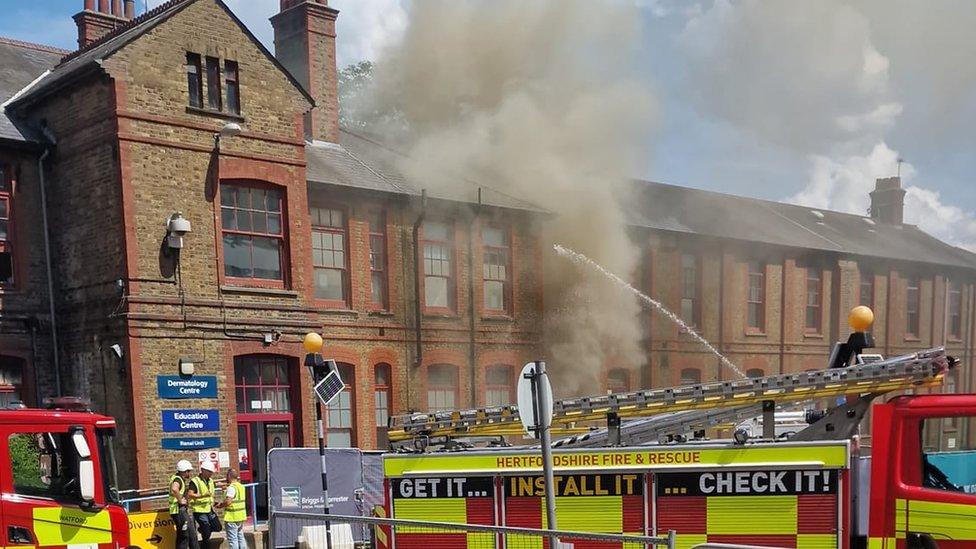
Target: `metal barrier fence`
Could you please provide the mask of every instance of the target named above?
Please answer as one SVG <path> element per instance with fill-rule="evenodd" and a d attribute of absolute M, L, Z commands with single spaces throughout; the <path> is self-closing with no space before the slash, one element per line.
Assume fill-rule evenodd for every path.
<path fill-rule="evenodd" d="M 132 506 L 147 502 L 157 501 L 164 504 L 159 507 L 162 508 L 168 506 L 168 490 L 164 489 L 151 489 L 153 490 L 135 491 L 128 491 L 122 493 L 140 493 L 145 495 L 120 499 L 119 503 L 123 506 L 127 513 L 132 511 Z M 247 496 L 246 501 L 249 508 L 248 518 L 255 527 L 259 522 L 257 519 L 257 491 L 258 487 L 265 483 L 249 483 L 243 485 L 247 491 Z M 217 492 L 222 493 L 223 487 L 218 487 Z"/>
<path fill-rule="evenodd" d="M 288 528 L 287 538 L 296 540 L 294 544 L 282 547 L 306 547 L 313 549 L 325 549 L 325 526 L 328 521 L 332 532 L 333 547 L 353 547 L 352 530 L 359 529 L 367 534 L 364 545 L 376 549 L 393 549 L 391 534 L 395 537 L 395 546 L 402 547 L 433 549 L 543 549 L 545 538 L 558 540 L 557 548 L 571 548 L 575 542 L 585 542 L 589 548 L 595 543 L 606 543 L 608 548 L 637 549 L 659 546 L 675 549 L 675 532 L 670 530 L 667 536 L 654 537 L 648 536 L 592 533 L 583 532 L 480 525 L 370 517 L 283 512 L 274 512 L 271 516 L 271 540 L 277 539 L 276 529 Z"/>
<path fill-rule="evenodd" d="M 765 546 L 747 545 L 734 544 L 718 543 L 705 543 L 694 546 L 692 549 L 783 549 L 781 548 Z"/>

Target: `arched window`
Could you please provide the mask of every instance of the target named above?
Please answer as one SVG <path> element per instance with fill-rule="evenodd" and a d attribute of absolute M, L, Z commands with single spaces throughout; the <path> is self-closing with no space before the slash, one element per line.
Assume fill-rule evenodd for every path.
<path fill-rule="evenodd" d="M 746 377 L 751 379 L 760 378 L 765 376 L 765 371 L 761 368 L 751 368 L 746 371 Z"/>
<path fill-rule="evenodd" d="M 701 370 L 697 368 L 683 368 L 680 373 L 680 379 L 679 383 L 682 385 L 691 384 L 697 384 L 701 383 Z"/>
<path fill-rule="evenodd" d="M 329 447 L 347 448 L 355 446 L 355 370 L 353 365 L 345 363 L 337 363 L 340 377 L 345 385 L 343 390 L 327 409 L 327 415 L 328 429 L 326 442 Z"/>
<path fill-rule="evenodd" d="M 486 372 L 485 381 L 485 402 L 486 406 L 502 406 L 514 403 L 512 386 L 514 378 L 513 369 L 511 366 L 499 365 L 488 367 Z"/>
<path fill-rule="evenodd" d="M 436 364 L 428 367 L 427 392 L 427 404 L 430 411 L 452 410 L 457 408 L 458 392 L 458 372 L 456 366 L 445 364 Z"/>
<path fill-rule="evenodd" d="M 623 393 L 631 390 L 630 383 L 630 374 L 626 369 L 618 368 L 609 370 L 607 377 L 607 390 L 611 393 Z"/>
<path fill-rule="evenodd" d="M 11 404 L 15 402 L 23 402 L 22 387 L 23 365 L 23 360 L 14 357 L 4 356 L 0 356 L 0 409 L 6 408 Z"/>
<path fill-rule="evenodd" d="M 387 437 L 388 423 L 392 402 L 392 372 L 389 364 L 382 363 L 376 365 L 374 371 L 374 395 L 376 438 L 376 447 L 382 449 L 389 446 L 389 442 Z"/>

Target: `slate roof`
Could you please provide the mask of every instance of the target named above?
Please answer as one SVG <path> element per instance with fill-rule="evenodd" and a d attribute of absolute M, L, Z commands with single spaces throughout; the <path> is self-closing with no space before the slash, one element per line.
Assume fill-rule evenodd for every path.
<path fill-rule="evenodd" d="M 909 224 L 897 225 L 876 222 L 867 217 L 828 210 L 738 196 L 647 181 L 633 183 L 634 198 L 625 202 L 625 215 L 629 224 L 637 227 L 731 239 L 797 248 L 925 263 L 971 269 L 976 268 L 976 254 L 948 244 Z"/>
<path fill-rule="evenodd" d="M 66 51 L 53 48 L 0 37 L 0 104 L 5 103 L 45 72 L 57 64 Z M 8 140 L 18 142 L 30 142 L 39 139 L 29 129 L 8 116 L 4 109 L 0 114 L 0 140 Z"/>
<path fill-rule="evenodd" d="M 421 183 L 408 181 L 397 168 L 398 160 L 404 157 L 401 153 L 371 137 L 343 129 L 340 133 L 340 145 L 314 142 L 306 147 L 307 167 L 307 177 L 310 182 L 324 183 L 410 196 L 420 196 L 424 189 Z M 469 180 L 461 178 L 448 189 L 427 189 L 427 196 L 432 199 L 473 204 L 479 203 L 479 187 L 481 204 L 485 206 L 546 213 L 544 209 L 539 206 Z"/>

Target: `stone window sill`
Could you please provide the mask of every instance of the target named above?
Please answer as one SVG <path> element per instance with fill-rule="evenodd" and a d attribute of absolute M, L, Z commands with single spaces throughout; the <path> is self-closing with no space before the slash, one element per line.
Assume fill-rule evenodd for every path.
<path fill-rule="evenodd" d="M 228 293 L 241 294 L 258 295 L 278 297 L 297 298 L 298 296 L 298 291 L 271 288 L 249 287 L 233 286 L 223 285 L 220 287 L 222 292 Z"/>
<path fill-rule="evenodd" d="M 234 121 L 242 123 L 245 122 L 245 118 L 241 115 L 223 111 L 218 111 L 205 108 L 200 108 L 187 105 L 186 110 L 187 113 L 211 117 Z"/>

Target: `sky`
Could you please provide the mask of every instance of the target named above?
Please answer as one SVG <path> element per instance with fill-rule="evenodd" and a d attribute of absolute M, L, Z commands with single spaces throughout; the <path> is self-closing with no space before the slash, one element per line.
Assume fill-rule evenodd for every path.
<path fill-rule="evenodd" d="M 976 2 L 965 0 L 825 0 L 789 3 L 753 0 L 601 0 L 631 6 L 642 23 L 641 52 L 632 69 L 648 89 L 657 116 L 645 135 L 643 168 L 637 177 L 681 185 L 864 214 L 875 178 L 901 174 L 907 190 L 906 221 L 952 243 L 976 250 L 976 187 L 971 178 L 976 158 L 976 41 L 970 38 L 976 22 Z M 329 0 L 339 10 L 337 46 L 340 66 L 366 59 L 382 61 L 384 49 L 394 47 L 411 21 L 411 0 Z M 6 16 L 0 19 L 0 36 L 71 48 L 77 35 L 71 16 L 82 7 L 83 0 L 48 0 L 29 2 L 3 0 Z M 278 8 L 278 0 L 226 0 L 229 5 L 269 49 L 273 49 L 269 18 Z M 145 9 L 147 0 L 138 0 L 139 9 Z M 149 8 L 162 0 L 148 0 Z"/>

